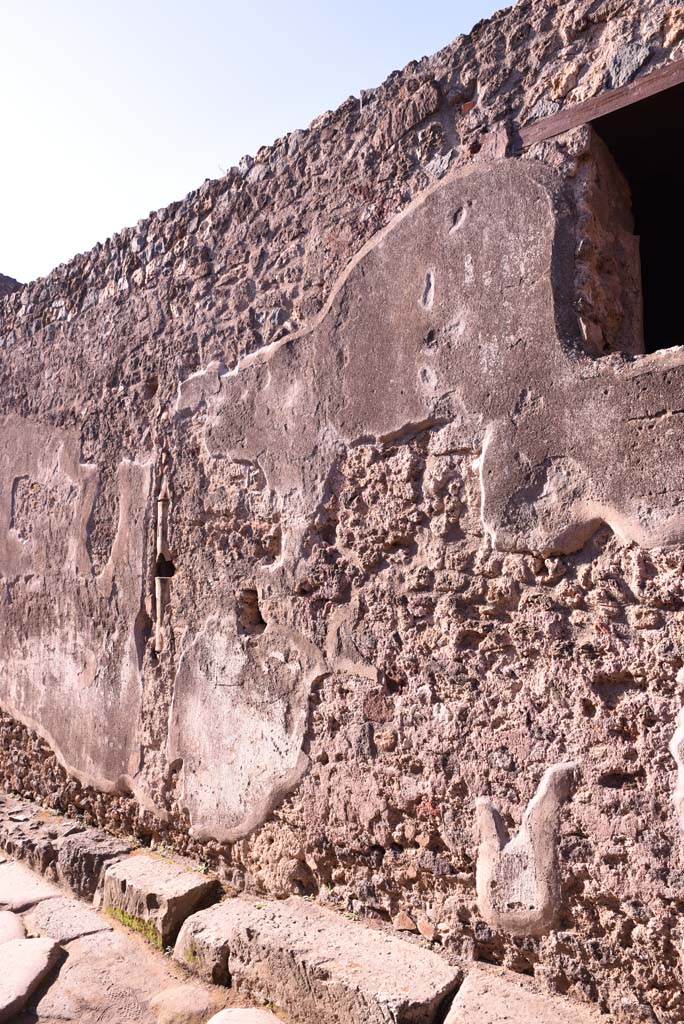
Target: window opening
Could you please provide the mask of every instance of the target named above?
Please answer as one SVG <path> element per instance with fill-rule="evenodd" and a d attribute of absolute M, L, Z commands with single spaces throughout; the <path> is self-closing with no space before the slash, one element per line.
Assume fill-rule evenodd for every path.
<path fill-rule="evenodd" d="M 680 291 L 684 265 L 684 135 L 680 128 L 684 105 L 684 84 L 680 84 L 591 121 L 592 126 L 607 145 L 630 186 L 636 235 L 640 238 L 641 273 L 643 294 L 645 351 L 649 353 L 684 344 L 684 313 Z"/>

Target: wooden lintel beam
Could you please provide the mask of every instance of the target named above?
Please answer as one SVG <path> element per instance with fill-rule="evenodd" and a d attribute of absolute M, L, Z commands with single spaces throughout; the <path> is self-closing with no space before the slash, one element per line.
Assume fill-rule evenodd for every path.
<path fill-rule="evenodd" d="M 684 83 L 684 58 L 665 66 L 621 87 L 604 92 L 597 96 L 519 129 L 518 133 L 519 147 L 524 150 L 536 143 L 542 142 L 608 114 L 676 86 Z"/>

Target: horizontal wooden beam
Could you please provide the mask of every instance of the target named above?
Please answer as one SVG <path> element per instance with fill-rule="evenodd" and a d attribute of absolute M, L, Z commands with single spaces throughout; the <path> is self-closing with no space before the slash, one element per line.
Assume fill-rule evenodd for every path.
<path fill-rule="evenodd" d="M 595 97 L 569 107 L 560 112 L 520 128 L 518 132 L 519 148 L 525 149 L 536 143 L 542 142 L 615 111 L 626 107 L 678 85 L 684 84 L 684 59 L 671 63 L 622 87 L 607 91 Z"/>

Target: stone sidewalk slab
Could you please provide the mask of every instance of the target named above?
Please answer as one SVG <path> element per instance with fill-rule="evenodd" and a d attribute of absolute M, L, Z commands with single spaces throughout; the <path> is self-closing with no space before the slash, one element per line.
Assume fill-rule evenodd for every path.
<path fill-rule="evenodd" d="M 162 857 L 146 854 L 131 856 L 105 869 L 103 894 L 103 909 L 121 922 L 139 931 L 154 944 L 165 947 L 173 943 L 184 920 L 197 908 L 211 902 L 221 892 L 217 882 Z"/>
<path fill-rule="evenodd" d="M 61 955 L 60 947 L 49 938 L 30 938 L 28 939 L 16 939 L 3 945 L 0 954 L 1 967 L 0 976 L 0 1023 L 13 1020 L 45 977 L 54 969 Z"/>
<path fill-rule="evenodd" d="M 15 911 L 24 911 L 43 900 L 61 895 L 60 890 L 55 886 L 36 874 L 29 868 L 19 863 L 10 861 L 0 865 L 0 908 Z"/>
<path fill-rule="evenodd" d="M 457 987 L 462 974 L 433 952 L 380 930 L 372 929 L 295 896 L 283 901 L 257 902 L 239 898 L 231 899 L 191 916 L 182 927 L 174 953 L 175 958 L 207 980 L 232 985 L 264 1002 L 273 1002 L 298 1022 L 325 1021 L 329 1024 L 419 1024 L 434 1018 Z"/>
<path fill-rule="evenodd" d="M 112 930 L 108 921 L 82 902 L 72 897 L 57 897 L 41 902 L 24 917 L 29 931 L 48 936 L 61 944 L 67 943 L 85 935 Z"/>
<path fill-rule="evenodd" d="M 469 971 L 459 991 L 445 1020 L 445 1024 L 611 1024 L 612 1017 L 601 1015 L 598 1010 L 561 996 L 550 996 L 539 991 L 533 981 L 502 968 L 478 966 Z"/>

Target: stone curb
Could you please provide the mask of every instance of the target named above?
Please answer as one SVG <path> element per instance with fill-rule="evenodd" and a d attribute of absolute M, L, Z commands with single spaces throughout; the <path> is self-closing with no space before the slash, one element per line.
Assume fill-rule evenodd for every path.
<path fill-rule="evenodd" d="M 296 1022 L 328 1021 L 332 1024 L 435 1024 L 443 1016 L 462 979 L 462 972 L 435 953 L 376 928 L 348 920 L 344 916 L 296 896 L 280 901 L 259 901 L 241 897 L 231 898 L 185 919 L 173 956 L 205 980 L 223 982 L 285 1009 Z"/>
<path fill-rule="evenodd" d="M 16 860 L 26 862 L 32 869 L 54 881 L 58 881 L 76 896 L 90 900 L 101 885 L 104 868 L 130 854 L 136 844 L 118 838 L 100 830 L 82 825 L 46 810 L 38 804 L 16 798 L 0 791 L 0 848 Z"/>
<path fill-rule="evenodd" d="M 192 913 L 217 901 L 222 892 L 217 879 L 205 877 L 196 871 L 154 854 L 141 853 L 121 860 L 105 868 L 102 907 L 104 912 L 144 935 L 155 945 L 165 949 L 174 942 L 183 923 Z"/>

